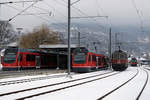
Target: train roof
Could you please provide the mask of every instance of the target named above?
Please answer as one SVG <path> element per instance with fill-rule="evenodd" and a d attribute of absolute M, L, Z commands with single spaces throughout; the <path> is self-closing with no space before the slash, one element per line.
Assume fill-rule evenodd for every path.
<path fill-rule="evenodd" d="M 34 53 L 47 54 L 54 54 L 67 55 L 67 53 L 63 52 L 51 51 L 40 49 L 27 49 L 14 47 L 10 47 L 5 49 L 15 49 L 20 51 L 18 52 L 30 52 Z"/>
<path fill-rule="evenodd" d="M 113 52 L 112 55 L 114 55 L 118 53 L 120 53 L 126 55 L 128 54 L 124 51 L 120 50 L 117 50 Z"/>
<path fill-rule="evenodd" d="M 105 55 L 93 52 L 91 52 L 85 47 L 82 47 L 74 49 L 73 53 L 78 52 L 83 52 L 88 53 L 95 54 L 103 56 L 105 56 Z"/>
<path fill-rule="evenodd" d="M 39 48 L 45 49 L 49 48 L 50 49 L 55 49 L 64 48 L 68 48 L 68 45 L 66 44 L 52 44 L 50 45 L 40 45 Z M 77 48 L 79 46 L 76 44 L 71 44 L 70 47 L 73 48 Z"/>
<path fill-rule="evenodd" d="M 29 52 L 38 53 L 43 52 L 44 53 L 43 49 L 42 51 L 37 49 L 27 49 L 14 47 L 8 47 L 7 49 L 6 47 L 6 51 L 8 49 L 14 49 L 15 51 L 15 49 L 20 51 L 21 52 Z"/>

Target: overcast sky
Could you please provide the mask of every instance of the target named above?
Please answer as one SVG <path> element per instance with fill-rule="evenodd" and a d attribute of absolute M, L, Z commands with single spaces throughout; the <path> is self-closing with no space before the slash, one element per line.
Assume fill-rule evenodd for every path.
<path fill-rule="evenodd" d="M 80 0 L 79 2 L 73 5 L 72 6 L 72 17 L 97 16 L 108 16 L 108 19 L 101 17 L 102 18 L 82 19 L 74 19 L 71 21 L 76 22 L 85 22 L 96 23 L 109 27 L 109 26 L 111 22 L 111 26 L 116 27 L 121 26 L 119 25 L 131 26 L 135 26 L 140 28 L 142 27 L 146 29 L 144 30 L 148 31 L 146 28 L 150 26 L 150 14 L 149 12 L 150 8 L 149 3 L 150 5 L 150 0 Z M 45 13 L 47 14 L 39 15 L 19 15 L 14 18 L 11 22 L 14 26 L 15 28 L 17 27 L 21 27 L 27 30 L 44 23 L 48 24 L 55 23 L 67 22 L 67 0 L 42 0 L 44 1 L 40 1 L 31 7 L 23 13 L 21 14 L 26 14 Z M 29 2 L 31 3 L 21 3 L 7 4 L 1 5 L 0 10 L 0 19 L 3 20 L 8 20 L 16 15 L 21 11 L 31 5 L 33 3 Z M 22 0 L 0 0 L 0 2 L 15 1 L 24 1 Z M 73 2 L 78 0 L 71 0 Z M 29 1 L 31 0 L 26 0 Z"/>

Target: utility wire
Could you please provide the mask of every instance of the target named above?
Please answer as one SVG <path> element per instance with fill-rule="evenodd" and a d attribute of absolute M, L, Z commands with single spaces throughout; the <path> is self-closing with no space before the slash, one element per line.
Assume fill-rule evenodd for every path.
<path fill-rule="evenodd" d="M 73 5 L 72 4 L 72 8 L 79 12 L 79 13 L 82 18 L 83 14 L 85 16 L 90 16 L 88 15 L 78 8 Z M 92 18 L 88 18 L 87 20 L 92 21 L 90 20 L 97 22 L 97 20 Z M 99 28 L 104 29 L 105 29 L 105 27 L 97 23 Z M 64 0 L 61 0 L 66 4 L 68 3 Z M 65 6 L 67 5 L 62 4 Z M 58 3 L 61 4 L 63 3 Z"/>
<path fill-rule="evenodd" d="M 43 15 L 47 14 L 48 15 L 49 13 L 49 18 L 51 14 L 52 16 L 52 12 L 49 11 L 49 10 L 39 7 L 33 5 L 32 7 L 35 8 L 37 8 L 33 10 L 35 10 L 38 12 L 36 13 L 30 13 L 28 12 L 24 14 L 19 14 L 22 15 L 31 15 L 39 18 L 43 20 L 49 24 L 51 23 L 49 23 L 50 21 L 51 20 L 47 20 L 50 18 L 46 19 L 48 18 L 44 18 L 40 16 L 37 15 Z M 67 25 L 62 25 L 54 24 L 61 28 L 67 28 L 65 26 Z M 36 9 L 38 9 L 42 11 L 46 12 L 48 13 L 38 13 L 40 12 L 36 10 Z M 10 7 L 18 11 L 21 11 L 15 8 L 15 7 L 9 6 Z M 56 21 L 55 18 L 54 20 Z"/>
<path fill-rule="evenodd" d="M 143 20 L 141 14 L 140 15 L 140 10 L 138 9 L 136 5 L 135 0 L 132 0 L 132 4 L 135 9 L 138 16 L 140 20 L 140 26 L 141 32 L 144 32 Z"/>
<path fill-rule="evenodd" d="M 47 15 L 51 16 L 51 12 L 47 13 L 32 13 L 22 14 L 20 14 L 24 16 L 25 15 Z"/>
<path fill-rule="evenodd" d="M 24 12 L 31 7 L 37 3 L 39 1 L 36 1 L 29 6 L 14 16 L 8 20 L 8 22 L 12 20 L 19 15 Z"/>
<path fill-rule="evenodd" d="M 57 10 L 52 6 L 48 3 L 47 2 L 43 2 L 47 7 L 52 8 L 60 14 L 62 15 L 60 16 L 63 16 L 64 18 L 68 17 L 64 15 L 64 14 Z M 55 23 L 57 25 L 61 28 L 67 28 L 67 25 L 65 24 L 60 25 Z M 57 23 L 56 19 L 52 18 L 56 21 Z"/>
<path fill-rule="evenodd" d="M 31 15 L 34 16 L 43 20 L 44 21 L 49 24 L 49 20 L 40 16 L 39 16 L 36 14 L 37 15 L 33 14 Z M 12 6 L 8 5 L 7 6 L 14 9 L 15 10 L 20 12 L 20 9 L 18 9 Z M 48 11 L 48 10 L 43 9 L 39 7 L 33 6 L 35 7 L 42 10 L 43 11 L 49 12 Z M 62 25 L 54 24 L 61 28 L 64 28 L 66 26 Z M 30 13 L 26 11 L 25 15 L 26 14 L 30 14 Z M 21 13 L 21 15 L 22 15 L 22 14 Z M 24 14 L 23 13 L 23 15 L 24 15 Z"/>
<path fill-rule="evenodd" d="M 101 0 L 96 0 L 98 7 L 100 9 L 99 11 L 98 9 L 99 15 L 101 10 L 101 12 L 103 15 L 107 15 L 107 16 L 109 15 L 105 12 L 104 11 L 101 5 Z M 113 26 L 111 22 L 110 16 L 106 18 L 106 20 L 108 23 L 109 28 Z"/>
<path fill-rule="evenodd" d="M 45 21 L 46 22 L 50 21 L 46 19 L 36 15 L 31 15 L 37 17 Z M 15 10 L 20 12 L 20 10 L 16 8 L 9 5 L 5 5 L 7 6 L 14 9 Z M 27 14 L 28 14 L 27 10 L 26 13 Z"/>
<path fill-rule="evenodd" d="M 5 2 L 1 2 L 0 5 L 4 4 L 8 4 L 19 3 L 32 2 L 36 2 L 41 1 L 43 0 L 34 0 L 30 1 L 32 0 L 28 1 L 27 0 L 25 1 L 13 1 Z"/>
<path fill-rule="evenodd" d="M 95 0 L 95 4 L 97 5 L 97 9 L 96 9 L 98 17 L 99 15 L 100 17 L 99 5 L 99 4 L 98 0 Z"/>
<path fill-rule="evenodd" d="M 52 6 L 48 3 L 44 1 L 42 3 L 46 5 L 47 7 L 52 8 L 60 14 L 65 18 L 68 17 L 61 12 L 62 11 L 57 10 Z"/>

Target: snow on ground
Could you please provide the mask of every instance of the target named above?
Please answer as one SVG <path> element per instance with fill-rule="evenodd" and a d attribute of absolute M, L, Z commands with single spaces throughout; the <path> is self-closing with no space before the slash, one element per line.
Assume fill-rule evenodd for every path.
<path fill-rule="evenodd" d="M 10 85 L 0 86 L 1 90 L 2 90 L 4 91 L 0 91 L 0 94 L 14 91 L 15 89 L 15 91 L 18 90 L 26 89 L 35 87 L 42 86 L 50 84 L 52 84 L 60 82 L 64 82 L 70 80 L 78 79 L 84 77 L 90 76 L 92 75 L 96 75 L 100 73 L 98 72 L 93 72 L 92 74 L 90 73 L 83 74 L 79 75 L 75 75 L 71 76 L 74 78 L 71 79 L 66 77 L 66 76 L 59 78 L 55 78 L 44 80 L 35 81 L 31 82 L 27 82 L 22 84 L 23 83 L 18 84 L 14 84 Z M 14 97 L 14 100 L 17 96 L 16 97 L 12 95 L 13 96 L 6 96 L 2 98 L 0 98 L 0 100 L 2 99 L 5 100 L 9 99 L 10 100 L 10 98 L 13 99 Z M 30 77 L 23 77 L 18 79 L 21 79 L 31 78 L 33 76 L 28 76 Z M 31 93 L 31 94 L 37 92 L 41 92 L 41 91 L 46 89 L 42 89 L 39 91 L 35 90 L 37 91 Z M 111 71 L 101 71 L 101 75 L 103 73 L 109 72 Z M 28 92 L 24 94 L 24 95 L 28 94 L 27 95 L 30 93 Z M 8 81 L 9 79 L 7 80 L 6 78 L 5 81 Z M 19 80 L 17 79 L 19 78 L 15 79 L 13 80 Z M 50 87 L 51 89 L 53 88 L 51 87 Z M 57 87 L 52 87 L 55 88 Z M 35 77 L 37 77 L 36 75 Z"/>
<path fill-rule="evenodd" d="M 139 72 L 138 76 L 137 76 L 130 82 L 126 85 L 124 86 L 120 89 L 113 93 L 109 96 L 104 99 L 105 100 L 136 100 L 137 96 L 142 89 L 142 86 L 144 86 L 146 78 L 146 73 L 142 70 L 140 71 Z M 140 100 L 145 100 L 143 99 L 142 99 Z"/>
<path fill-rule="evenodd" d="M 59 73 L 61 74 L 57 74 L 45 75 L 47 74 L 43 75 L 39 75 L 31 76 L 27 76 L 27 75 L 23 77 L 24 76 L 19 77 L 15 77 L 14 79 L 14 77 L 2 79 L 0 79 L 0 82 L 9 81 L 19 80 L 26 79 L 36 78 L 41 77 L 45 77 L 57 75 L 64 75 L 64 76 L 68 74 L 66 73 Z"/>
<path fill-rule="evenodd" d="M 88 83 L 78 86 L 70 88 L 69 88 L 55 92 L 39 96 L 28 99 L 29 100 L 95 100 L 109 91 L 115 88 L 119 85 L 123 83 L 130 78 L 136 74 L 138 68 L 139 72 L 139 75 L 131 82 L 127 85 L 119 90 L 118 90 L 111 95 L 104 99 L 109 100 L 134 100 L 137 94 L 138 94 L 138 90 L 140 90 L 144 83 L 146 76 L 142 68 L 136 67 L 129 67 L 127 70 L 113 76 L 100 80 Z M 0 86 L 0 89 L 3 91 L 0 91 L 0 94 L 5 93 L 16 90 L 20 90 L 30 88 L 47 85 L 50 84 L 72 80 L 81 78 L 95 75 L 109 72 L 112 70 L 105 70 L 103 71 L 92 72 L 90 73 L 78 74 L 72 75 L 73 78 L 71 79 L 65 76 L 63 77 L 49 79 L 23 83 L 8 85 L 4 86 Z M 6 96 L 0 97 L 0 100 L 12 100 L 18 97 L 18 96 L 23 97 L 28 95 L 31 94 L 39 93 L 43 91 L 47 91 L 60 87 L 62 87 L 74 84 L 74 83 L 78 83 L 83 82 L 83 81 L 84 80 L 72 83 L 54 86 L 52 87 L 35 90 L 30 92 L 26 92 L 22 94 Z M 143 93 L 142 97 L 141 95 L 141 100 L 149 100 L 150 96 L 149 94 L 150 92 L 150 86 L 148 85 Z M 43 77 L 44 75 L 39 75 L 41 76 L 32 76 L 16 78 L 6 79 L 0 80 L 1 82 L 4 81 L 14 80 L 30 78 L 37 77 Z M 65 75 L 67 75 L 66 72 Z M 49 76 L 47 75 L 45 75 L 45 76 Z M 150 82 L 148 83 L 149 85 L 150 83 Z"/>
<path fill-rule="evenodd" d="M 89 83 L 79 86 L 67 89 L 53 93 L 44 95 L 39 97 L 35 97 L 28 100 L 41 100 L 43 98 L 50 98 L 48 99 L 52 98 L 54 100 L 94 100 L 98 99 L 98 98 L 106 93 L 119 85 L 128 79 L 135 74 L 135 71 L 131 72 L 133 71 L 128 70 L 124 72 L 122 72 L 119 76 L 118 74 L 116 78 L 116 75 L 105 79 L 102 79 L 102 80 Z M 124 78 L 121 80 L 119 79 Z M 127 77 L 124 77 L 125 76 Z"/>

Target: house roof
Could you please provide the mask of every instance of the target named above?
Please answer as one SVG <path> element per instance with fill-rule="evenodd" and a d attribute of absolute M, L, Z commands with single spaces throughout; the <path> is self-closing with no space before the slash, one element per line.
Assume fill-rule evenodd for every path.
<path fill-rule="evenodd" d="M 55 45 L 40 45 L 39 48 L 48 48 L 52 49 L 59 48 L 68 48 L 68 45 L 66 44 L 57 44 Z M 76 44 L 71 44 L 70 47 L 73 48 L 77 48 L 79 46 Z"/>

